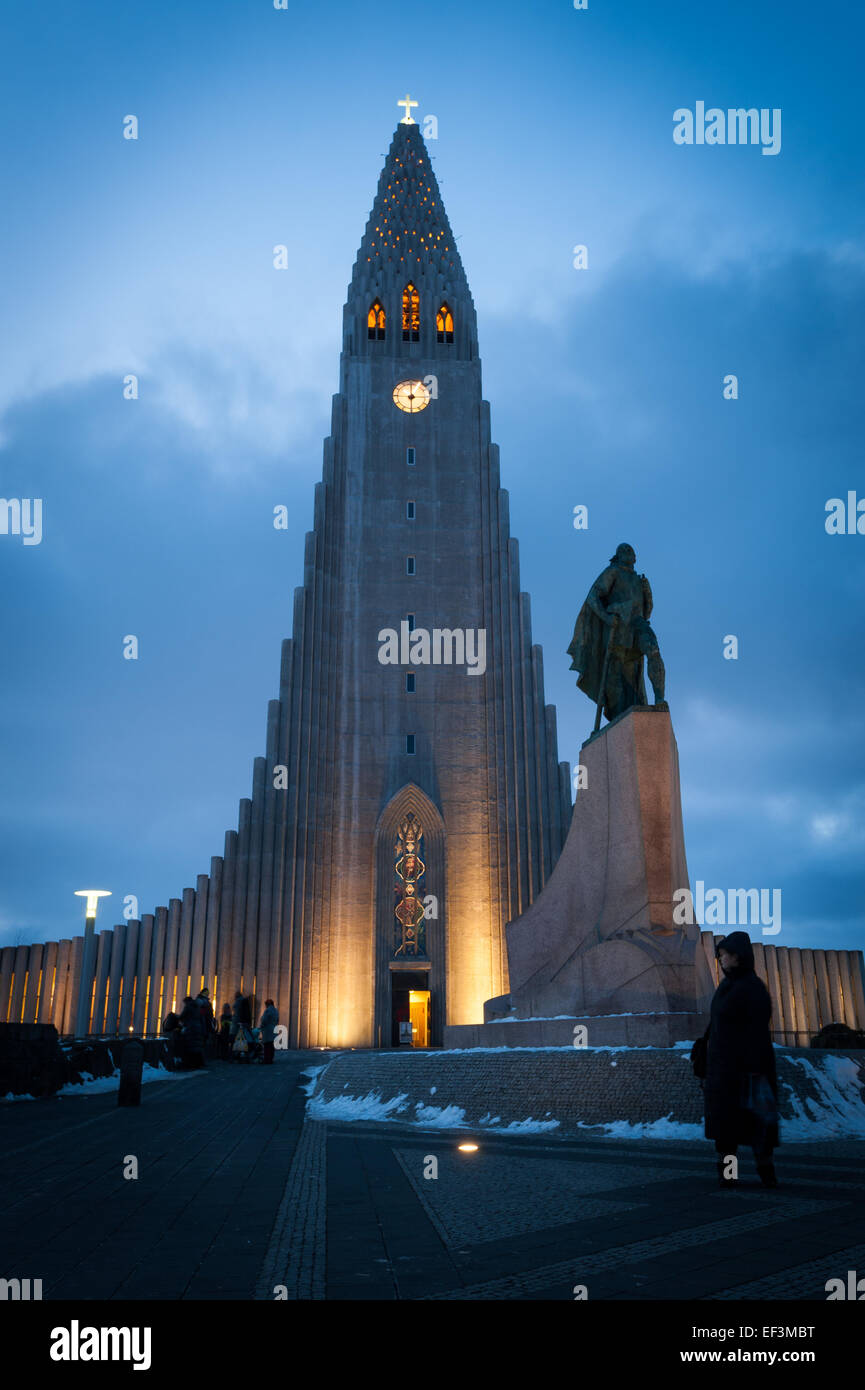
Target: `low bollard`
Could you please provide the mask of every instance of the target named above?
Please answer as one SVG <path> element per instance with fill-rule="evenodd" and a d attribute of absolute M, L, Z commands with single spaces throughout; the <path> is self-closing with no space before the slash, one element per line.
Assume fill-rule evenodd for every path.
<path fill-rule="evenodd" d="M 144 1052 L 143 1043 L 137 1039 L 129 1039 L 122 1045 L 120 1063 L 120 1081 L 118 1093 L 118 1106 L 140 1106 Z"/>

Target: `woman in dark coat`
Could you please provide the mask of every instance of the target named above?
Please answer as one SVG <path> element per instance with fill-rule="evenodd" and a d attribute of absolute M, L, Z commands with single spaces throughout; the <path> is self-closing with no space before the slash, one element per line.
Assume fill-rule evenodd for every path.
<path fill-rule="evenodd" d="M 704 1088 L 706 1137 L 715 1141 L 720 1186 L 735 1187 L 735 1179 L 724 1177 L 725 1158 L 736 1154 L 740 1143 L 753 1147 L 758 1173 L 764 1186 L 778 1186 L 771 1154 L 779 1142 L 777 1116 L 777 1079 L 774 1053 L 770 1037 L 771 1001 L 766 986 L 755 973 L 752 943 L 746 931 L 735 931 L 718 943 L 716 951 L 724 976 L 713 997 L 707 1034 L 706 1069 Z"/>
<path fill-rule="evenodd" d="M 184 1007 L 180 1016 L 183 1057 L 183 1066 L 187 1069 L 199 1069 L 205 1067 L 204 1046 L 204 1033 L 199 1005 L 190 995 L 184 999 Z"/>

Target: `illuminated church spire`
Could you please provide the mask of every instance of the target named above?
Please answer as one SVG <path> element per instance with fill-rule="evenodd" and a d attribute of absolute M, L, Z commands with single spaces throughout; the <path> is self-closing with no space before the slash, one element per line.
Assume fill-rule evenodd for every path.
<path fill-rule="evenodd" d="M 379 181 L 374 203 L 354 266 L 346 310 L 345 324 L 353 351 L 366 356 L 369 341 L 381 342 L 379 309 L 384 309 L 387 353 L 395 353 L 397 343 L 419 342 L 426 348 L 441 341 L 451 346 L 454 357 L 477 357 L 477 335 L 475 311 L 464 270 L 427 149 L 417 122 L 398 123 Z M 403 296 L 410 285 L 418 298 L 418 314 L 414 333 L 403 339 Z M 437 317 L 450 315 L 449 337 L 440 338 Z M 376 306 L 375 333 L 369 333 L 371 309 Z"/>

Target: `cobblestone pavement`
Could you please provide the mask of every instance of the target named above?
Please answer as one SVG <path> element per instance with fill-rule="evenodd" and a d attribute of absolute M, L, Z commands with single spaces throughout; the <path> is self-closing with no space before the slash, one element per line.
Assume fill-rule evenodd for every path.
<path fill-rule="evenodd" d="M 114 1094 L 17 1103 L 0 1110 L 4 1134 L 0 1171 L 4 1200 L 0 1237 L 5 1277 L 42 1279 L 44 1299 L 571 1300 L 582 1285 L 591 1300 L 826 1300 L 825 1281 L 865 1269 L 865 1142 L 851 1140 L 781 1147 L 776 1158 L 781 1188 L 769 1192 L 759 1185 L 749 1153 L 742 1159 L 740 1191 L 721 1191 L 715 1186 L 714 1155 L 707 1143 L 482 1135 L 477 1153 L 459 1152 L 465 1131 L 421 1130 L 409 1125 L 304 1121 L 303 1070 L 327 1059 L 321 1054 L 282 1053 L 272 1068 L 214 1064 L 203 1075 L 149 1084 L 138 1109 L 118 1110 Z M 138 1159 L 138 1178 L 123 1177 L 130 1155 Z"/>
<path fill-rule="evenodd" d="M 116 1092 L 17 1102 L 0 1107 L 3 1140 L 0 1158 L 2 1277 L 42 1278 L 44 1299 L 250 1299 L 278 1216 L 303 1119 L 305 1095 L 297 1084 L 304 1067 L 321 1056 L 282 1052 L 273 1066 L 212 1062 L 206 1071 L 144 1085 L 140 1108 L 118 1109 Z M 138 1177 L 125 1178 L 130 1156 L 138 1160 Z"/>
<path fill-rule="evenodd" d="M 826 1299 L 825 1281 L 864 1266 L 865 1210 L 864 1144 L 858 1141 L 785 1146 L 777 1154 L 780 1189 L 767 1191 L 758 1182 L 749 1151 L 741 1160 L 739 1191 L 720 1191 L 715 1184 L 714 1153 L 705 1141 L 552 1140 L 484 1135 L 477 1153 L 461 1153 L 457 1147 L 466 1135 L 394 1126 L 310 1122 L 326 1134 L 327 1298 L 573 1300 L 576 1286 L 585 1286 L 589 1299 Z"/>

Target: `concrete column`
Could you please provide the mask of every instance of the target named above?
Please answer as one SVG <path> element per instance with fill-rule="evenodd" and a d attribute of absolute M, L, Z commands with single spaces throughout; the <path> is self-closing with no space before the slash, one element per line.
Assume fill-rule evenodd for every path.
<path fill-rule="evenodd" d="M 783 1033 L 791 1026 L 784 1011 L 784 1001 L 777 960 L 777 948 L 767 944 L 763 946 L 767 973 L 767 981 L 772 1003 L 772 1014 L 771 1027 L 774 1034 L 779 1034 L 772 1040 L 783 1042 Z"/>
<path fill-rule="evenodd" d="M 266 764 L 265 758 L 257 756 L 254 760 L 253 781 L 253 793 L 250 817 L 249 860 L 247 883 L 243 961 L 244 991 L 251 993 L 257 991 L 259 915 Z M 254 1011 L 259 1007 L 257 998 L 252 1005 Z"/>
<path fill-rule="evenodd" d="M 177 998 L 178 1004 L 182 1003 L 183 998 L 190 992 L 191 949 L 193 922 L 195 907 L 195 891 L 192 887 L 183 888 L 177 963 Z"/>
<path fill-rule="evenodd" d="M 843 1022 L 850 1027 L 855 1027 L 856 1012 L 853 991 L 853 986 L 848 963 L 848 952 L 841 950 L 835 952 L 838 963 L 843 1000 Z"/>
<path fill-rule="evenodd" d="M 29 952 L 29 945 L 22 944 L 16 948 L 14 962 L 14 979 L 11 992 L 11 1004 L 9 1016 L 9 1021 L 13 1023 L 20 1023 L 23 1004 Z"/>
<path fill-rule="evenodd" d="M 217 964 L 217 971 L 223 998 L 233 1003 L 234 995 L 239 985 L 239 978 L 232 973 L 233 955 L 233 914 L 235 871 L 238 835 L 236 831 L 226 831 L 225 838 L 223 864 L 223 877 L 220 907 Z"/>
<path fill-rule="evenodd" d="M 119 1016 L 118 1032 L 122 1035 L 127 1035 L 131 1026 L 137 980 L 136 969 L 140 923 L 139 919 L 132 919 L 127 922 L 127 927 L 123 963 L 122 994 Z"/>
<path fill-rule="evenodd" d="M 39 996 L 40 990 L 43 948 L 42 944 L 32 944 L 29 949 L 26 990 L 23 1005 L 23 1023 L 36 1023 L 38 1019 Z"/>
<path fill-rule="evenodd" d="M 848 964 L 850 975 L 854 1014 L 856 1021 L 854 1026 L 858 1029 L 865 1030 L 865 971 L 863 971 L 863 955 L 861 951 L 852 950 L 847 952 Z"/>
<path fill-rule="evenodd" d="M 840 971 L 837 950 L 827 950 L 825 954 L 827 970 L 829 978 L 829 987 L 832 1013 L 831 1022 L 844 1022 L 844 1012 Z"/>
<path fill-rule="evenodd" d="M 784 1040 L 787 1045 L 796 1045 L 795 1035 L 797 1028 L 790 963 L 789 950 L 785 947 L 776 947 L 776 952 L 785 1021 L 785 1036 Z"/>
<path fill-rule="evenodd" d="M 95 917 L 86 917 L 82 950 L 81 969 L 74 986 L 73 1029 L 76 1037 L 86 1037 L 89 1032 L 90 1017 L 96 962 L 96 946 Z"/>
<path fill-rule="evenodd" d="M 53 1020 L 53 998 L 54 994 L 58 947 L 56 942 L 46 944 L 43 954 L 43 984 L 40 1001 L 38 1022 L 49 1025 Z M 5 1019 L 2 982 L 0 982 L 0 1022 Z"/>
<path fill-rule="evenodd" d="M 168 907 L 167 932 L 165 954 L 165 989 L 162 1008 L 163 1019 L 170 1011 L 181 1012 L 183 992 L 178 982 L 178 947 L 180 931 L 181 903 L 179 899 L 171 898 Z"/>
<path fill-rule="evenodd" d="M 822 949 L 814 949 L 813 953 L 815 966 L 815 972 L 819 1003 L 819 1023 L 821 1029 L 832 1021 L 832 1003 L 827 962 L 827 952 Z"/>
<path fill-rule="evenodd" d="M 285 639 L 281 649 L 279 729 L 276 762 L 288 769 L 288 786 L 274 793 L 274 888 L 271 920 L 272 962 L 276 993 L 281 1021 L 288 1027 L 290 1041 L 297 1023 L 291 1007 L 292 990 L 291 969 L 293 930 L 293 886 L 294 864 L 287 852 L 289 837 L 293 835 L 293 810 L 297 789 L 297 780 L 293 757 L 291 714 L 292 704 L 293 641 Z"/>
<path fill-rule="evenodd" d="M 13 946 L 0 949 L 0 1023 L 7 1022 L 10 1009 L 12 980 L 14 968 L 14 962 L 17 948 Z"/>
<path fill-rule="evenodd" d="M 190 961 L 191 992 L 194 998 L 205 983 L 210 990 L 212 983 L 204 979 L 204 955 L 208 892 L 208 878 L 205 873 L 197 876 L 194 898 L 194 910 L 192 928 L 192 939 Z"/>
<path fill-rule="evenodd" d="M 819 1031 L 820 1023 L 820 1008 L 817 987 L 813 949 L 803 948 L 801 952 L 801 962 L 803 981 L 803 989 L 808 1019 L 809 1038 Z"/>
<path fill-rule="evenodd" d="M 77 996 L 81 980 L 84 949 L 84 936 L 72 938 L 70 945 L 69 965 L 67 975 L 67 989 L 64 1007 L 64 1025 L 63 1032 L 67 1034 L 73 1034 L 75 1029 Z"/>
<path fill-rule="evenodd" d="M 787 948 L 790 964 L 795 1011 L 798 1046 L 807 1046 L 809 1041 L 809 1032 L 808 1017 L 805 998 L 801 952 L 798 948 Z"/>
<path fill-rule="evenodd" d="M 232 980 L 232 998 L 234 990 L 241 987 L 245 995 L 251 991 L 253 981 L 242 978 L 246 930 L 246 894 L 249 864 L 250 829 L 252 805 L 250 798 L 242 798 L 239 805 L 239 821 L 237 851 L 235 865 L 235 877 L 230 968 Z"/>
<path fill-rule="evenodd" d="M 124 952 L 127 925 L 124 921 L 113 928 L 112 935 L 111 951 L 104 1031 L 109 1036 L 115 1036 L 118 1032 L 121 986 L 123 972 Z"/>
<path fill-rule="evenodd" d="M 716 988 L 719 981 L 719 971 L 718 964 L 715 954 L 715 935 L 710 929 L 701 930 L 699 948 L 703 950 L 709 969 L 712 981 Z"/>
<path fill-rule="evenodd" d="M 68 983 L 69 960 L 72 946 L 71 939 L 61 939 L 57 944 L 58 948 L 52 1022 L 60 1035 L 64 1034 L 64 1024 Z"/>
<path fill-rule="evenodd" d="M 104 930 L 97 934 L 97 948 L 91 1031 L 97 1036 L 105 1031 L 105 1019 L 113 935 L 110 930 Z"/>
<path fill-rule="evenodd" d="M 218 978 L 218 956 L 219 928 L 223 871 L 223 859 L 219 856 L 212 856 L 208 883 L 203 972 L 206 984 L 211 993 L 215 1014 L 219 1013 L 217 1006 L 217 992 L 222 983 Z"/>
<path fill-rule="evenodd" d="M 271 700 L 268 705 L 264 786 L 264 803 L 261 862 L 260 890 L 258 988 L 262 998 L 275 996 L 277 990 L 276 967 L 276 943 L 273 918 L 274 886 L 274 845 L 276 818 L 276 798 L 285 796 L 285 792 L 277 792 L 274 788 L 274 768 L 278 762 L 280 704 L 278 700 Z"/>
<path fill-rule="evenodd" d="M 154 923 L 154 915 L 145 913 L 141 918 L 136 967 L 137 986 L 132 1019 L 133 1032 L 140 1035 L 145 1032 L 148 998 L 148 985 L 152 985 L 150 973 L 150 961 Z"/>
<path fill-rule="evenodd" d="M 148 1035 L 155 1036 L 160 1032 L 163 1017 L 162 1004 L 165 987 L 165 956 L 168 912 L 166 906 L 159 906 L 154 915 L 154 927 L 151 942 L 150 968 L 151 987 L 147 1011 L 146 1028 Z"/>

